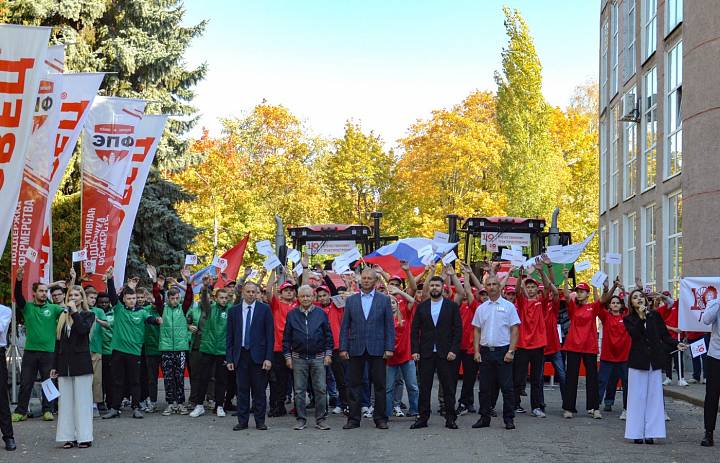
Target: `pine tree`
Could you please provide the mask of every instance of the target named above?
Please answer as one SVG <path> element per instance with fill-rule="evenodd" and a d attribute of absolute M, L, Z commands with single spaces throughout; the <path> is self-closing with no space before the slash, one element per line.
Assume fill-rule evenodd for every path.
<path fill-rule="evenodd" d="M 513 215 L 529 217 L 539 216 L 547 217 L 555 206 L 565 182 L 563 154 L 553 145 L 550 133 L 550 109 L 542 94 L 542 68 L 527 24 L 518 11 L 504 7 L 505 25 L 509 41 L 507 47 L 502 50 L 502 73 L 496 72 L 495 79 L 498 86 L 497 97 L 497 118 L 500 130 L 507 143 L 503 156 L 501 178 L 509 200 L 507 212 Z"/>
<path fill-rule="evenodd" d="M 181 137 L 196 124 L 198 117 L 191 103 L 194 96 L 193 86 L 206 75 L 206 65 L 188 70 L 182 58 L 192 39 L 203 33 L 205 22 L 189 27 L 182 25 L 184 11 L 183 2 L 178 0 L 15 0 L 11 2 L 0 2 L 0 17 L 4 22 L 53 26 L 52 42 L 66 43 L 66 69 L 71 72 L 104 71 L 115 73 L 106 75 L 100 94 L 144 98 L 150 101 L 146 112 L 169 114 L 182 117 L 169 120 L 144 192 L 136 220 L 128 258 L 127 275 L 143 273 L 144 262 L 153 264 L 164 270 L 177 270 L 183 263 L 182 256 L 198 232 L 196 228 L 182 221 L 176 212 L 175 204 L 192 199 L 176 185 L 164 179 L 161 174 L 179 170 L 199 160 L 199 154 L 191 154 L 187 141 Z M 79 167 L 76 155 L 66 175 L 61 190 L 68 196 L 79 191 Z M 62 256 L 56 253 L 55 266 L 60 269 Z M 65 225 L 61 223 L 54 226 L 55 232 Z M 56 233 L 55 241 L 65 239 Z M 55 214 L 56 220 L 65 220 Z"/>

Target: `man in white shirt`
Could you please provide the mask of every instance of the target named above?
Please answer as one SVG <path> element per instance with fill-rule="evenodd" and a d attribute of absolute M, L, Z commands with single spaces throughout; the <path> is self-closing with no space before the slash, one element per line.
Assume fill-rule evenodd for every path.
<path fill-rule="evenodd" d="M 476 428 L 489 427 L 491 419 L 491 392 L 493 384 L 498 383 L 503 395 L 503 418 L 506 429 L 515 429 L 514 420 L 514 408 L 512 366 L 517 341 L 520 322 L 515 305 L 501 297 L 501 287 L 498 278 L 491 274 L 486 280 L 484 286 L 488 293 L 489 299 L 478 307 L 473 317 L 472 324 L 475 328 L 474 341 L 474 353 L 475 361 L 479 363 L 480 391 L 480 410 L 481 418 L 471 427 Z"/>
<path fill-rule="evenodd" d="M 12 310 L 4 305 L 0 305 L 0 429 L 6 450 L 11 451 L 16 450 L 12 425 L 8 391 L 8 373 L 6 360 L 6 351 L 8 332 L 12 317 Z"/>

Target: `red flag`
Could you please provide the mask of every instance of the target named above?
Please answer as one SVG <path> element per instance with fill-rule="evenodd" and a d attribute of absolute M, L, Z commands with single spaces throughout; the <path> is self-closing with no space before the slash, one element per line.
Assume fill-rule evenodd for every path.
<path fill-rule="evenodd" d="M 243 262 L 245 250 L 249 239 L 249 232 L 239 243 L 224 253 L 221 257 L 227 260 L 227 267 L 220 274 L 215 287 L 222 288 L 224 287 L 229 283 L 237 278 L 240 268 Z"/>

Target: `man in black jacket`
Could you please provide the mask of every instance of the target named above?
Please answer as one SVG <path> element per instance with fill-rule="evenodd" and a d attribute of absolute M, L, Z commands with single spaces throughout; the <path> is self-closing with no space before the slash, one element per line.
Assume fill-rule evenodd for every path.
<path fill-rule="evenodd" d="M 432 386 L 435 372 L 437 372 L 444 395 L 446 427 L 450 429 L 457 429 L 455 412 L 456 364 L 457 355 L 460 351 L 462 324 L 458 304 L 442 297 L 443 281 L 441 277 L 433 276 L 428 283 L 430 299 L 426 300 L 419 305 L 412 322 L 411 335 L 411 350 L 413 359 L 419 362 L 420 385 L 419 416 L 410 429 L 417 429 L 426 427 L 431 412 L 430 405 Z"/>
<path fill-rule="evenodd" d="M 313 304 L 315 297 L 314 290 L 308 285 L 303 285 L 298 290 L 298 297 L 300 305 L 288 313 L 283 335 L 283 352 L 287 367 L 293 370 L 293 375 L 295 394 L 295 405 L 297 416 L 297 425 L 293 428 L 300 431 L 306 427 L 306 398 L 308 382 L 311 381 L 315 400 L 315 410 L 316 428 L 322 430 L 330 429 L 325 423 L 327 415 L 325 366 L 330 365 L 333 347 L 333 340 L 328 318 L 324 311 Z"/>

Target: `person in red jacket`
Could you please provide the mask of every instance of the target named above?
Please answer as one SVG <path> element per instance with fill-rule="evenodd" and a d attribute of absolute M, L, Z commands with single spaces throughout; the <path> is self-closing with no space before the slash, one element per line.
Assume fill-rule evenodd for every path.
<path fill-rule="evenodd" d="M 607 306 L 607 310 L 601 310 L 598 315 L 602 323 L 602 346 L 598 376 L 599 388 L 599 397 L 598 405 L 604 398 L 605 404 L 604 411 L 612 411 L 617 381 L 621 379 L 623 387 L 623 410 L 620 416 L 621 421 L 626 419 L 627 402 L 628 358 L 631 344 L 631 340 L 622 319 L 627 315 L 627 310 L 623 301 L 619 295 L 613 295 L 620 286 L 619 276 L 615 281 L 611 290 L 605 285 L 604 294 L 610 294 L 610 300 Z"/>
<path fill-rule="evenodd" d="M 566 388 L 566 374 L 565 363 L 561 351 L 561 344 L 558 320 L 560 305 L 560 297 L 565 297 L 559 293 L 558 297 L 546 299 L 545 314 L 545 330 L 547 343 L 544 350 L 544 361 L 553 364 L 554 373 L 558 380 L 561 396 L 564 400 Z M 541 409 L 545 412 L 544 390 L 541 388 L 541 399 L 542 397 Z"/>
<path fill-rule="evenodd" d="M 463 284 L 466 296 L 460 305 L 460 313 L 462 325 L 462 334 L 458 367 L 462 366 L 463 374 L 463 383 L 456 411 L 456 416 L 461 416 L 466 414 L 475 412 L 474 403 L 474 387 L 478 372 L 478 365 L 474 359 L 474 349 L 473 345 L 474 329 L 472 322 L 476 309 L 481 304 L 481 299 L 475 297 L 471 285 L 472 279 L 474 275 L 471 268 L 466 264 L 462 262 L 460 263 L 463 276 Z"/>
<path fill-rule="evenodd" d="M 410 336 L 410 331 L 412 319 L 416 305 L 411 303 L 407 312 L 402 313 L 398 299 L 391 296 L 390 301 L 393 312 L 395 331 L 395 354 L 386 360 L 387 368 L 386 391 L 387 410 L 391 410 L 393 406 L 395 380 L 398 375 L 402 375 L 403 380 L 407 391 L 409 404 L 408 415 L 413 416 L 418 416 L 419 387 L 418 387 L 415 361 L 411 359 Z M 393 287 L 392 292 L 401 291 L 397 288 Z M 400 411 L 398 406 L 396 412 Z"/>
<path fill-rule="evenodd" d="M 570 327 L 563 348 L 566 353 L 567 363 L 566 382 L 566 393 L 563 402 L 563 417 L 572 419 L 573 413 L 577 413 L 576 406 L 580 364 L 581 360 L 586 370 L 586 409 L 595 419 L 602 419 L 599 407 L 599 399 L 597 369 L 598 341 L 597 318 L 606 300 L 595 298 L 595 302 L 589 303 L 590 286 L 583 282 L 578 284 L 575 289 L 575 299 L 571 298 L 568 288 L 568 269 L 564 269 L 564 275 L 565 280 L 563 290 L 567 303 L 567 308 L 570 319 Z"/>

